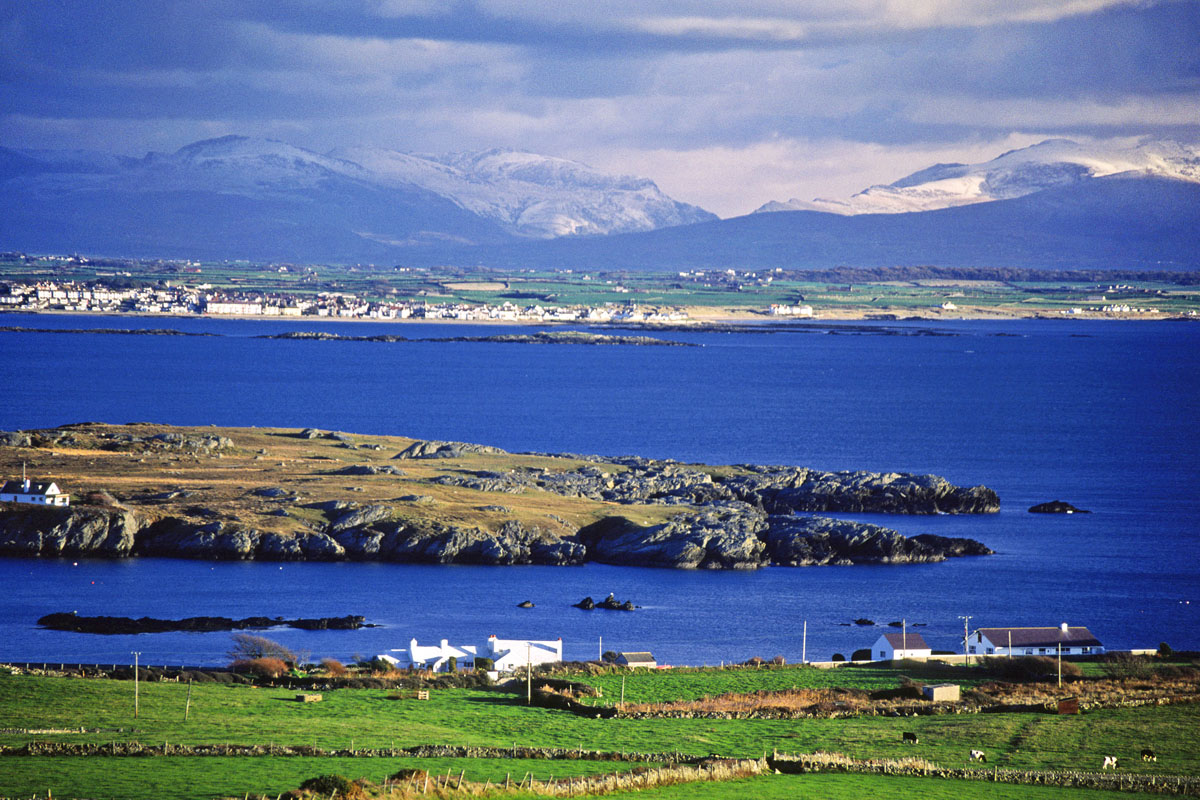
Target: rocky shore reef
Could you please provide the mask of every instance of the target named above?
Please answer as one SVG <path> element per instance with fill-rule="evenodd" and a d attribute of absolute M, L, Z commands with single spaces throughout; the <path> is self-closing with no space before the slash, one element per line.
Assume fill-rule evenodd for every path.
<path fill-rule="evenodd" d="M 971 514 L 998 512 L 999 499 L 994 491 L 983 486 L 959 487 L 938 476 L 854 471 L 828 472 L 793 466 L 738 465 L 733 475 L 715 478 L 712 472 L 690 465 L 632 457 L 609 459 L 581 456 L 567 456 L 597 462 L 572 471 L 532 470 L 466 471 L 437 478 L 436 483 L 481 491 L 518 494 L 532 488 L 566 496 L 620 503 L 702 504 L 739 501 L 773 514 L 800 512 L 859 512 L 909 514 Z"/>
<path fill-rule="evenodd" d="M 173 517 L 156 519 L 136 511 L 89 506 L 12 508 L 0 514 L 0 556 L 50 557 L 73 556 L 114 557 L 151 556 L 217 560 L 318 561 L 384 561 L 410 563 L 513 565 L 523 564 L 576 565 L 590 561 L 618 565 L 699 569 L 754 569 L 771 565 L 803 566 L 818 565 L 929 563 L 956 556 L 989 554 L 993 551 L 975 540 L 924 535 L 908 537 L 881 526 L 829 518 L 771 515 L 741 502 L 684 511 L 661 525 L 642 526 L 622 516 L 611 516 L 571 533 L 506 521 L 495 531 L 428 520 L 396 520 L 389 507 L 341 503 L 330 509 L 324 530 L 290 535 L 260 531 L 240 524 L 215 521 L 202 524 Z"/>

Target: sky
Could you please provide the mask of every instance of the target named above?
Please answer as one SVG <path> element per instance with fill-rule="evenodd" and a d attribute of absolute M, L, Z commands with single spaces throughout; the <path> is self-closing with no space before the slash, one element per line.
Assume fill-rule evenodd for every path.
<path fill-rule="evenodd" d="M 357 144 L 428 154 L 505 147 L 576 159 L 603 170 L 652 177 L 667 194 L 727 217 L 747 213 L 769 200 L 839 198 L 939 162 L 978 162 L 1052 136 L 1128 143 L 1143 137 L 1200 142 L 1200 0 L 631 0 L 205 0 L 0 0 L 0 147 L 80 148 L 138 156 L 229 133 L 277 139 L 319 152 Z"/>

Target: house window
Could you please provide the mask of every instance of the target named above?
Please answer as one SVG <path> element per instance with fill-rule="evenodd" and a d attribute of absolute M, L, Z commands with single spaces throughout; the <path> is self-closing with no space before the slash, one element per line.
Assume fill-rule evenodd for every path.
<path fill-rule="evenodd" d="M 973 654 L 976 653 L 976 647 L 973 645 L 969 647 L 969 652 Z"/>
<path fill-rule="evenodd" d="M 880 651 L 879 654 L 879 656 L 881 659 L 886 657 L 886 652 L 884 651 Z"/>
<path fill-rule="evenodd" d="M 994 648 L 989 647 L 988 649 L 987 647 L 987 654 L 993 654 L 994 652 Z"/>
<path fill-rule="evenodd" d="M 1082 649 L 1082 653 L 1090 653 L 1091 649 L 1090 647 L 1083 647 Z"/>
<path fill-rule="evenodd" d="M 1026 648 L 1024 652 L 1025 652 L 1026 655 L 1032 655 L 1033 651 L 1031 648 Z"/>
<path fill-rule="evenodd" d="M 1043 647 L 1038 649 L 1039 654 L 1045 654 L 1047 651 L 1047 649 Z"/>

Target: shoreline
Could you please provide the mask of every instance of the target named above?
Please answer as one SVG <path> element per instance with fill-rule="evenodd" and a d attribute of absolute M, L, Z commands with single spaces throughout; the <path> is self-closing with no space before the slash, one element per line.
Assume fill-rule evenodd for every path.
<path fill-rule="evenodd" d="M 752 324 L 766 328 L 784 328 L 823 323 L 857 322 L 862 323 L 1031 321 L 1045 320 L 1139 322 L 1194 321 L 1200 318 L 1179 314 L 1117 314 L 1105 313 L 1070 315 L 1038 310 L 1021 313 L 1006 313 L 980 309 L 959 308 L 952 315 L 930 310 L 914 310 L 904 313 L 875 310 L 836 310 L 810 317 L 778 317 L 757 312 L 744 312 L 706 307 L 686 307 L 688 319 L 668 323 L 541 320 L 501 320 L 491 319 L 469 320 L 433 318 L 382 319 L 378 318 L 301 316 L 296 317 L 226 314 L 182 314 L 159 312 L 90 311 L 7 309 L 0 310 L 0 320 L 9 315 L 64 317 L 127 318 L 153 320 L 227 320 L 269 322 L 376 324 L 419 324 L 457 326 L 467 325 L 496 327 L 579 326 L 594 328 L 661 330 L 666 329 L 681 330 Z"/>

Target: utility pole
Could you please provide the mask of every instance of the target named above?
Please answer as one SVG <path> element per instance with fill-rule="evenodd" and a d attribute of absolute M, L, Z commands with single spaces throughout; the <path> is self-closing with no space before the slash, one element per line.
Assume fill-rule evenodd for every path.
<path fill-rule="evenodd" d="M 135 718 L 137 718 L 139 714 L 139 661 L 140 651 L 133 651 L 132 653 L 135 657 L 135 672 L 134 676 L 135 680 Z"/>
<path fill-rule="evenodd" d="M 806 651 L 807 629 L 807 621 L 805 620 L 803 624 L 802 652 L 802 663 L 807 663 Z"/>
<path fill-rule="evenodd" d="M 969 616 L 959 615 L 959 618 L 963 620 L 964 624 L 964 665 L 969 666 L 969 651 L 968 647 L 969 635 L 969 620 L 973 617 Z"/>
<path fill-rule="evenodd" d="M 527 642 L 527 704 L 532 705 L 531 672 L 531 644 Z"/>
<path fill-rule="evenodd" d="M 1062 654 L 1062 647 L 1060 641 L 1057 646 L 1057 684 L 1060 689 L 1062 685 L 1062 670 L 1061 668 L 1062 662 L 1061 658 Z"/>
<path fill-rule="evenodd" d="M 603 661 L 603 637 L 601 636 L 599 637 L 598 654 L 598 660 Z"/>

